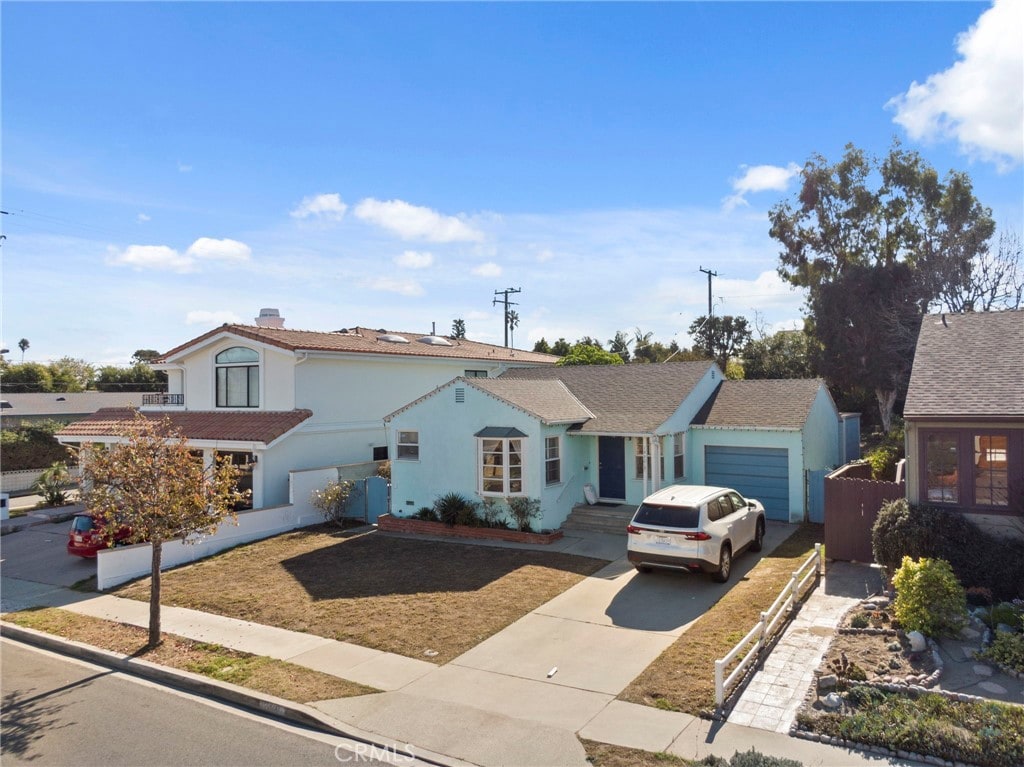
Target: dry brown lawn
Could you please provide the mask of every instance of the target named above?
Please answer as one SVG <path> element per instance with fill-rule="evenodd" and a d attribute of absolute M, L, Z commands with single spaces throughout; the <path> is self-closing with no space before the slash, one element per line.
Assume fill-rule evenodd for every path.
<path fill-rule="evenodd" d="M 399 538 L 322 526 L 298 531 L 242 546 L 209 559 L 163 574 L 161 604 L 190 608 L 325 637 L 440 663 L 451 660 L 607 564 L 603 561 L 558 553 Z M 120 589 L 117 595 L 144 600 L 149 598 L 149 579 L 143 579 Z"/>
<path fill-rule="evenodd" d="M 581 738 L 580 740 L 587 754 L 587 761 L 596 767 L 688 767 L 697 763 L 672 754 L 661 752 L 651 752 L 593 741 Z"/>
<path fill-rule="evenodd" d="M 302 703 L 374 693 L 378 690 L 289 663 L 262 656 L 257 656 L 164 633 L 162 642 L 157 648 L 147 649 L 148 629 L 100 619 L 54 608 L 37 608 L 4 615 L 4 620 L 23 626 L 164 666 L 188 671 L 285 699 Z"/>
<path fill-rule="evenodd" d="M 618 696 L 623 700 L 698 715 L 714 708 L 714 661 L 727 653 L 759 620 L 760 612 L 770 607 L 793 573 L 813 550 L 814 543 L 823 541 L 822 525 L 804 524 L 773 551 L 765 555 L 743 580 L 735 584 L 726 595 L 700 618 Z"/>

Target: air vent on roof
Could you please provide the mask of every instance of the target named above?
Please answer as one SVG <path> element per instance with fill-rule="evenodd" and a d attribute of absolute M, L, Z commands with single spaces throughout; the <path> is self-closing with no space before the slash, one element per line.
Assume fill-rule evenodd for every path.
<path fill-rule="evenodd" d="M 465 403 L 465 387 L 455 387 L 455 403 Z"/>
<path fill-rule="evenodd" d="M 418 342 L 430 345 L 439 346 L 453 346 L 446 338 L 432 335 L 430 336 L 425 336 L 418 339 Z"/>
<path fill-rule="evenodd" d="M 387 334 L 376 337 L 378 338 L 376 339 L 383 342 L 401 344 L 408 344 L 409 340 L 401 336 L 392 334 Z"/>

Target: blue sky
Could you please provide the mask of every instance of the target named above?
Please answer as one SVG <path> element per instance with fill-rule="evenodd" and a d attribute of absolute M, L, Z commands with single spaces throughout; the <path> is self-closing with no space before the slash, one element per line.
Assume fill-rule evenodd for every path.
<path fill-rule="evenodd" d="M 76 356 L 98 364 L 125 364 L 136 348 L 168 349 L 225 321 L 251 322 L 261 307 L 277 307 L 292 328 L 328 330 L 357 325 L 404 331 L 449 330 L 454 317 L 465 318 L 470 338 L 501 343 L 502 322 L 493 291 L 519 287 L 516 346 L 590 335 L 603 340 L 635 328 L 689 346 L 686 328 L 707 310 L 707 282 L 699 267 L 714 269 L 715 312 L 742 315 L 770 330 L 799 323 L 803 297 L 775 277 L 779 247 L 768 237 L 767 210 L 796 191 L 798 168 L 815 152 L 837 161 L 847 142 L 882 155 L 896 136 L 940 171 L 966 170 L 1001 227 L 1021 232 L 1024 211 L 1023 3 L 1022 2 L 537 4 L 160 3 L 72 4 L 6 2 L 2 6 L 3 294 L 2 341 L 17 362 L 19 338 L 30 340 L 26 361 Z"/>

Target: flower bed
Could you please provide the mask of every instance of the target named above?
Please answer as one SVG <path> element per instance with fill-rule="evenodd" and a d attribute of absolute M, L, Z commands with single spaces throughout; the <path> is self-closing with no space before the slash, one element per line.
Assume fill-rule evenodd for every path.
<path fill-rule="evenodd" d="M 562 538 L 563 534 L 561 530 L 537 533 L 525 532 L 499 528 L 475 527 L 460 525 L 449 526 L 443 523 L 394 516 L 389 513 L 378 516 L 377 524 L 378 530 L 385 532 L 394 532 L 484 540 L 497 540 L 509 542 L 540 544 L 549 544 Z"/>

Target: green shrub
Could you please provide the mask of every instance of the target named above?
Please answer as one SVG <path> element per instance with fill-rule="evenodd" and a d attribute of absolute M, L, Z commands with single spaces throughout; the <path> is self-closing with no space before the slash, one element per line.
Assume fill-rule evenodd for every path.
<path fill-rule="evenodd" d="M 991 645 L 979 653 L 979 657 L 992 661 L 1020 673 L 1024 673 L 1024 633 L 1015 633 L 997 632 Z"/>
<path fill-rule="evenodd" d="M 450 527 L 457 525 L 475 526 L 478 522 L 475 514 L 477 506 L 475 502 L 456 492 L 449 492 L 437 498 L 434 504 L 434 510 L 439 521 Z"/>
<path fill-rule="evenodd" d="M 424 506 L 419 509 L 412 517 L 412 518 L 425 521 L 432 521 L 436 522 L 440 520 L 433 508 Z"/>
<path fill-rule="evenodd" d="M 508 529 L 509 525 L 505 518 L 506 509 L 499 500 L 493 497 L 487 497 L 483 501 L 478 513 L 480 518 L 480 523 L 482 527 L 491 528 Z"/>
<path fill-rule="evenodd" d="M 531 523 L 541 514 L 540 499 L 519 496 L 508 498 L 507 502 L 512 519 L 518 530 L 526 532 L 531 532 Z"/>
<path fill-rule="evenodd" d="M 391 480 L 391 461 L 383 461 L 378 464 L 376 475 L 390 482 Z"/>
<path fill-rule="evenodd" d="M 1008 602 L 1003 602 L 996 605 L 991 606 L 990 609 L 981 612 L 980 617 L 989 627 L 994 629 L 1000 624 L 1009 626 L 1016 630 L 1024 629 L 1024 608 L 1020 608 L 1013 604 Z"/>
<path fill-rule="evenodd" d="M 967 618 L 965 593 L 948 562 L 938 559 L 922 558 L 916 561 L 906 556 L 892 580 L 897 592 L 894 608 L 895 615 L 905 632 L 916 630 L 930 637 L 955 634 L 966 625 Z"/>
<path fill-rule="evenodd" d="M 1006 599 L 1024 597 L 1024 541 L 991 535 L 974 524 L 960 512 L 931 506 L 911 506 L 903 499 L 883 504 L 872 530 L 872 546 L 875 559 L 891 576 L 900 565 L 904 556 L 938 558 L 948 562 L 963 585 L 988 590 L 995 598 Z"/>
<path fill-rule="evenodd" d="M 853 615 L 850 621 L 851 628 L 862 629 L 867 628 L 870 624 L 870 616 L 866 613 L 863 612 Z"/>
<path fill-rule="evenodd" d="M 876 480 L 894 481 L 896 474 L 896 464 L 901 459 L 900 451 L 896 446 L 889 444 L 883 444 L 868 453 L 865 458 L 872 468 L 872 478 Z"/>
<path fill-rule="evenodd" d="M 46 421 L 35 424 L 26 424 L 12 428 L 5 427 L 0 433 L 0 463 L 5 471 L 18 471 L 47 468 L 57 462 L 69 464 L 74 462 L 73 455 L 69 448 L 58 443 L 54 436 L 64 425 L 54 421 Z"/>

